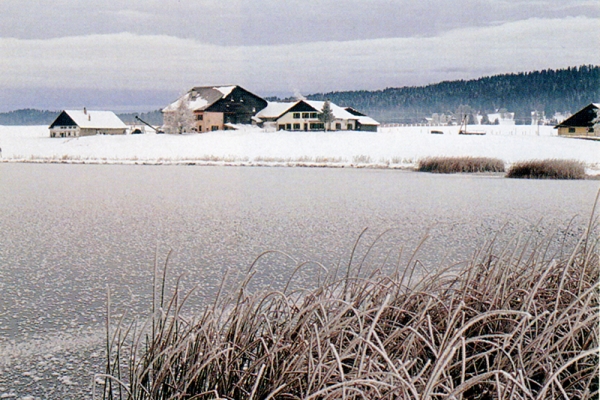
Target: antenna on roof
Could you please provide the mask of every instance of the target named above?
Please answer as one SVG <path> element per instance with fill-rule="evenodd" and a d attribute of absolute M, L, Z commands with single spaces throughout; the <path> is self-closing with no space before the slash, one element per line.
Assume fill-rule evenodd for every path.
<path fill-rule="evenodd" d="M 87 111 L 85 106 L 83 109 L 84 114 L 87 115 Z"/>

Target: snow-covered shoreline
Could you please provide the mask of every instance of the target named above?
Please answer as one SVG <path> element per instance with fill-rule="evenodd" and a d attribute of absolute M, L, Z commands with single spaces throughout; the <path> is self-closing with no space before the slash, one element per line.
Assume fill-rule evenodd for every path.
<path fill-rule="evenodd" d="M 76 138 L 49 138 L 47 126 L 0 126 L 1 162 L 71 163 L 84 164 L 189 165 L 340 167 L 354 167 L 408 169 L 413 168 L 420 159 L 435 156 L 466 156 L 499 158 L 509 165 L 515 162 L 538 159 L 574 159 L 584 162 L 589 174 L 600 174 L 600 142 L 558 137 L 551 126 L 509 126 L 483 125 L 469 128 L 475 131 L 486 131 L 486 135 L 457 135 L 458 127 L 430 127 L 422 126 L 381 128 L 379 132 L 265 132 L 257 128 L 249 128 L 237 131 L 220 131 L 201 134 L 175 135 L 159 135 L 151 133 L 140 135 L 108 136 L 101 135 Z M 433 129 L 444 134 L 430 134 Z"/>

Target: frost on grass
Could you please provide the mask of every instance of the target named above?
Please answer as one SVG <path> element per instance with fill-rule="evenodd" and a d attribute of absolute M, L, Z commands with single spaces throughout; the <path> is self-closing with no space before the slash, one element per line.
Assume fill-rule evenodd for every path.
<path fill-rule="evenodd" d="M 129 391 L 135 399 L 200 398 L 357 398 L 475 398 L 483 395 L 487 398 L 518 399 L 597 398 L 599 365 L 598 342 L 600 309 L 597 294 L 600 271 L 597 237 L 585 234 L 567 256 L 549 257 L 545 243 L 533 248 L 524 248 L 515 243 L 496 249 L 493 241 L 459 269 L 449 267 L 430 274 L 418 274 L 418 260 L 388 275 L 376 271 L 367 277 L 360 274 L 361 266 L 332 272 L 322 284 L 311 290 L 293 291 L 287 286 L 256 294 L 247 290 L 252 271 L 239 288 L 226 295 L 218 295 L 214 303 L 195 319 L 184 318 L 182 295 L 176 292 L 164 311 L 150 321 L 150 334 L 142 331 L 126 339 L 126 328 L 112 332 L 112 343 L 118 348 L 129 347 L 134 357 L 121 359 L 119 351 L 111 351 L 106 374 L 116 376 L 122 369 L 132 372 L 127 383 L 107 377 L 102 389 L 111 397 Z"/>

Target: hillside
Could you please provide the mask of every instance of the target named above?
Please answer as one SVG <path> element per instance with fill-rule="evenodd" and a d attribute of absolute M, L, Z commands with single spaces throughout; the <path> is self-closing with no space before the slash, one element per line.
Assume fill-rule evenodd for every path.
<path fill-rule="evenodd" d="M 544 111 L 547 117 L 552 117 L 555 112 L 568 112 L 573 113 L 589 103 L 600 100 L 600 66 L 581 66 L 555 70 L 547 70 L 513 74 L 498 75 L 471 80 L 450 81 L 419 87 L 388 88 L 383 90 L 369 91 L 348 91 L 312 94 L 306 97 L 311 100 L 321 100 L 328 99 L 341 106 L 351 106 L 368 114 L 381 122 L 418 123 L 435 113 L 454 113 L 460 108 L 468 108 L 481 113 L 489 113 L 501 109 L 516 113 L 515 117 L 517 124 L 529 124 L 531 120 L 531 110 Z"/>
<path fill-rule="evenodd" d="M 58 115 L 60 111 L 54 111 L 31 109 L 22 109 L 3 113 L 0 113 L 0 125 L 11 126 L 36 125 L 50 125 Z M 144 113 L 129 113 L 117 114 L 122 121 L 126 123 L 137 123 L 135 116 L 137 115 L 145 121 L 154 125 L 162 125 L 162 115 L 160 110 L 156 110 Z"/>
<path fill-rule="evenodd" d="M 0 125 L 12 126 L 17 125 L 49 125 L 58 115 L 60 111 L 54 111 L 31 109 L 22 109 L 8 112 L 0 113 Z"/>

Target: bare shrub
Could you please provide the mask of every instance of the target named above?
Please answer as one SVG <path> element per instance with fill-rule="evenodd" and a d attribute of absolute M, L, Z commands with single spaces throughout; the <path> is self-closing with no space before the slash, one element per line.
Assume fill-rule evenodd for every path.
<path fill-rule="evenodd" d="M 356 164 L 368 164 L 372 162 L 372 160 L 370 156 L 366 155 L 356 155 L 358 156 L 353 156 L 353 163 Z"/>
<path fill-rule="evenodd" d="M 108 363 L 105 378 L 105 398 L 162 399 L 300 399 L 354 399 L 365 398 L 392 399 L 483 398 L 513 399 L 598 398 L 599 266 L 598 241 L 591 235 L 582 237 L 575 249 L 564 258 L 548 258 L 544 244 L 526 253 L 513 244 L 495 251 L 491 244 L 457 272 L 449 269 L 416 278 L 415 263 L 390 275 L 375 273 L 363 279 L 349 265 L 341 280 L 333 272 L 327 281 L 315 289 L 301 292 L 289 292 L 287 287 L 253 295 L 247 291 L 252 272 L 232 295 L 220 295 L 195 322 L 182 317 L 180 296 L 177 292 L 162 312 L 157 312 L 148 329 L 119 328 L 107 337 Z"/>
<path fill-rule="evenodd" d="M 512 178 L 539 179 L 585 179 L 586 175 L 585 171 L 585 167 L 582 162 L 574 160 L 566 160 L 550 159 L 548 160 L 538 160 L 526 161 L 513 164 L 508 170 L 507 177 Z"/>
<path fill-rule="evenodd" d="M 419 161 L 417 168 L 417 170 L 422 172 L 445 173 L 467 173 L 490 172 L 505 172 L 504 162 L 500 159 L 479 157 L 430 157 Z"/>

